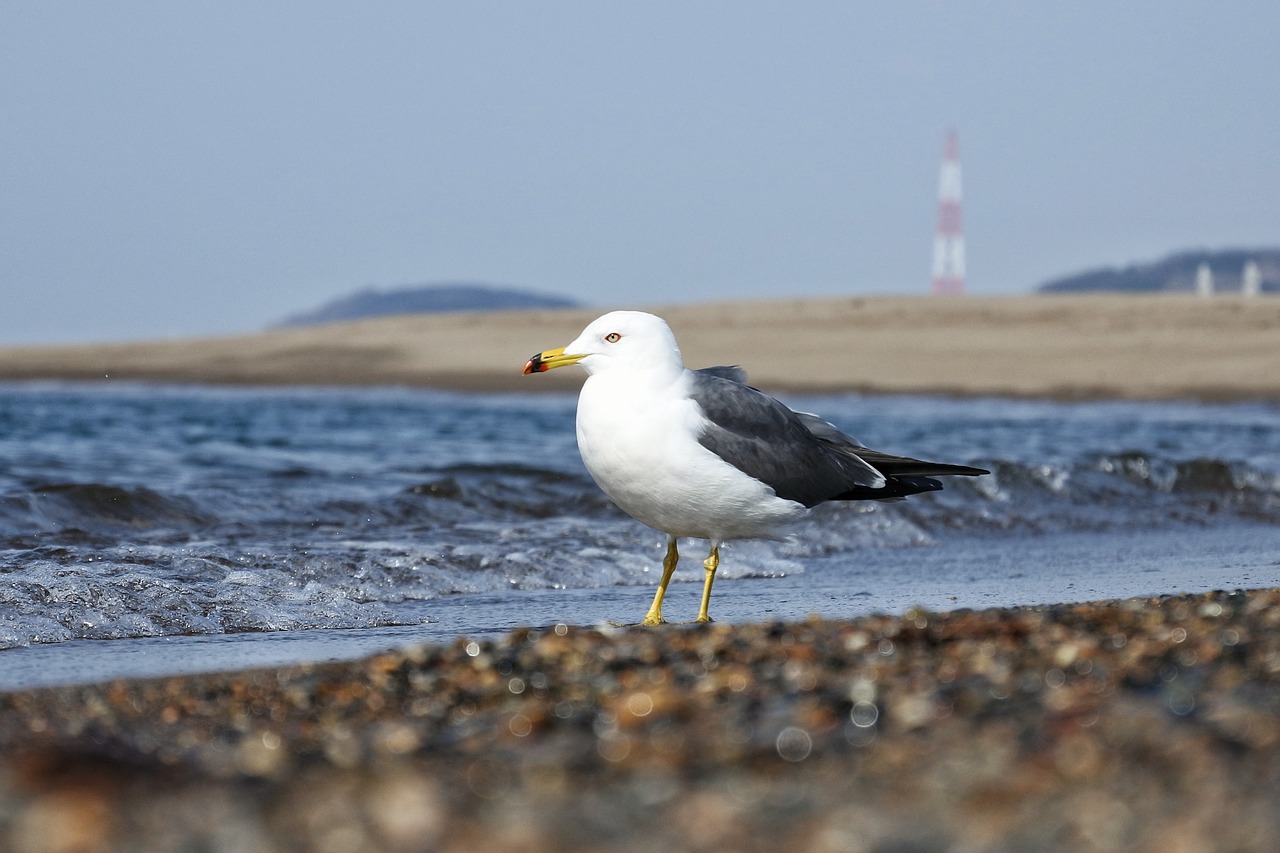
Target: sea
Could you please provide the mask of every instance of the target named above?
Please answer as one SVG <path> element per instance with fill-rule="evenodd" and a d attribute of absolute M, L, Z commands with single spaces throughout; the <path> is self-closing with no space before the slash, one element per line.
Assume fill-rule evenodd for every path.
<path fill-rule="evenodd" d="M 521 626 L 583 625 L 611 630 L 642 619 L 655 589 L 666 539 L 613 508 L 590 480 L 578 456 L 574 435 L 574 394 L 469 394 L 397 388 L 239 388 L 103 382 L 0 384 L 0 690 L 349 659 L 403 646 L 493 636 Z M 864 502 L 820 505 L 781 541 L 735 541 L 723 547 L 711 614 L 732 623 L 1043 604 L 1280 585 L 1280 407 L 1273 403 L 1075 402 L 841 394 L 783 397 L 791 407 L 820 414 L 869 446 L 899 454 L 989 468 L 989 477 L 947 479 L 945 490 L 894 503 Z M 700 597 L 706 543 L 682 541 L 682 561 L 663 608 L 672 622 L 693 620 Z"/>

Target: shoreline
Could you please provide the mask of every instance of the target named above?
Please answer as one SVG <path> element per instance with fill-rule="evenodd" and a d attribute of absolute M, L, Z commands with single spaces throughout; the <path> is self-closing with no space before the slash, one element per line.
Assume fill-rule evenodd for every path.
<path fill-rule="evenodd" d="M 493 848 L 540 850 L 736 849 L 740 850 L 1007 849 L 1067 850 L 1274 849 L 1280 840 L 1280 786 L 1275 785 L 1280 733 L 1280 589 L 1264 589 L 1048 606 L 754 624 L 599 631 L 565 626 L 382 654 L 362 661 L 0 693 L 0 838 L 12 849 L 122 849 L 141 839 L 183 850 L 229 836 L 256 850 L 313 849 L 340 836 L 370 850 Z"/>
<path fill-rule="evenodd" d="M 1071 603 L 964 609 L 881 606 L 892 614 L 859 616 L 844 604 L 822 619 L 779 609 L 782 620 L 644 629 L 552 626 L 441 641 L 349 660 L 0 691 L 0 849 L 26 851 L 147 849 L 584 850 L 1269 850 L 1280 844 L 1280 587 Z M 666 310 L 691 366 L 740 361 L 760 387 L 804 393 L 850 390 L 855 379 L 873 393 L 1058 398 L 1280 400 L 1280 300 L 1016 297 L 984 300 L 815 300 L 682 306 Z M 460 390 L 573 391 L 581 377 L 519 377 L 528 354 L 569 340 L 591 311 L 399 318 L 231 339 L 0 352 L 0 370 L 102 370 L 111 380 L 270 385 L 425 385 L 458 381 Z M 1153 556 L 1146 541 L 1146 568 L 1165 590 L 1276 582 L 1271 571 L 1213 580 L 1213 569 L 1234 565 L 1223 549 L 1208 549 L 1193 586 L 1176 586 L 1174 549 Z M 1113 561 L 1129 576 L 1140 562 L 1112 548 L 1086 561 L 1072 579 Z M 915 594 L 922 586 L 895 573 L 885 587 Z M 1137 307 L 1159 323 L 1133 332 Z"/>
<path fill-rule="evenodd" d="M 1167 295 L 1133 296 L 1108 294 L 1080 296 L 1042 295 L 962 298 L 894 297 L 787 299 L 687 304 L 649 308 L 669 320 L 689 366 L 736 363 L 746 368 L 752 383 L 772 392 L 908 394 L 1060 399 L 1192 399 L 1208 401 L 1280 400 L 1280 299 Z M 0 380 L 128 380 L 227 385 L 396 385 L 462 391 L 571 391 L 581 384 L 580 376 L 519 376 L 520 367 L 530 354 L 570 341 L 600 309 L 413 315 L 217 338 L 96 345 L 0 348 Z"/>

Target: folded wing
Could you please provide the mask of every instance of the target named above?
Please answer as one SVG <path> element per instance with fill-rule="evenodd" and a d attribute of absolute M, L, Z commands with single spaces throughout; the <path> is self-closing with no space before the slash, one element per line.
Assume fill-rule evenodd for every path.
<path fill-rule="evenodd" d="M 891 500 L 942 488 L 942 484 L 931 477 L 941 475 L 977 475 L 989 472 L 978 468 L 929 462 L 872 450 L 815 415 L 793 411 L 775 399 L 745 384 L 745 373 L 737 367 L 718 367 L 689 372 L 691 395 L 707 419 L 698 441 L 727 463 L 771 487 L 778 496 L 810 507 L 829 500 Z"/>

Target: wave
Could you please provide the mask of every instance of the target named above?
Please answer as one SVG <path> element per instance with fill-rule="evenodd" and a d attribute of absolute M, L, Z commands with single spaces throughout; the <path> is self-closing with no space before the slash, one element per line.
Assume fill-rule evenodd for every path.
<path fill-rule="evenodd" d="M 1100 455 L 1065 464 L 1029 464 L 998 461 L 990 465 L 991 476 L 958 482 L 953 477 L 933 505 L 934 511 L 923 510 L 922 519 L 929 524 L 978 530 L 1081 531 L 1207 523 L 1227 517 L 1259 521 L 1280 520 L 1280 474 L 1242 461 L 1211 458 L 1172 460 L 1139 451 Z"/>
<path fill-rule="evenodd" d="M 248 483 L 182 491 L 105 483 L 37 483 L 0 497 L 0 536 L 17 537 L 55 533 L 160 539 L 228 528 L 242 531 L 359 525 L 422 526 L 567 517 L 606 519 L 622 517 L 585 474 L 529 466 L 468 464 L 446 467 L 394 489 L 372 479 L 357 485 L 335 483 L 331 477 L 299 469 L 265 487 Z M 1067 463 L 1035 464 L 1006 460 L 977 460 L 993 472 L 980 478 L 947 478 L 942 492 L 893 505 L 920 522 L 935 525 L 1085 529 L 1137 523 L 1193 522 L 1198 515 L 1228 513 L 1254 519 L 1280 518 L 1280 473 L 1244 462 L 1210 457 L 1172 461 L 1149 453 L 1127 452 L 1086 458 Z"/>
<path fill-rule="evenodd" d="M 81 639 L 413 624 L 431 620 L 430 602 L 443 596 L 523 589 L 586 588 L 654 583 L 663 545 L 662 537 L 627 518 L 607 501 L 585 474 L 523 465 L 468 464 L 405 474 L 400 484 L 343 483 L 320 473 L 296 470 L 288 478 L 182 490 L 102 483 L 35 483 L 0 498 L 0 648 Z M 977 460 L 993 471 L 982 478 L 948 478 L 945 490 L 896 503 L 825 504 L 797 526 L 795 537 L 780 543 L 732 542 L 733 556 L 722 569 L 726 577 L 767 577 L 804 571 L 806 559 L 871 549 L 920 547 L 959 536 L 1027 535 L 1212 524 L 1227 520 L 1280 522 L 1280 475 L 1262 466 L 1219 458 L 1171 459 L 1148 453 L 1099 454 L 1056 465 Z M 699 561 L 688 560 L 676 578 L 699 580 Z"/>
<path fill-rule="evenodd" d="M 92 483 L 54 483 L 38 485 L 24 495 L 0 498 L 0 515 L 8 519 L 24 516 L 27 523 L 39 529 L 78 529 L 88 531 L 118 531 L 124 529 L 149 529 L 163 527 L 189 528 L 209 524 L 213 519 L 200 511 L 191 499 L 163 494 L 145 486 L 124 487 L 116 485 Z"/>

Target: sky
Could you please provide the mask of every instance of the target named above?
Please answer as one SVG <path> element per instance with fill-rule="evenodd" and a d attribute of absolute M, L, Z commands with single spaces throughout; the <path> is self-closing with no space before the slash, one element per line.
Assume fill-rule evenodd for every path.
<path fill-rule="evenodd" d="M 1280 65 L 1275 54 L 1280 5 L 1273 2 L 777 2 L 233 2 L 0 1 L 0 344 L 152 339 L 251 331 L 354 290 L 451 281 L 489 282 L 560 294 L 608 309 L 716 299 L 928 293 L 940 158 L 947 129 L 959 132 L 969 290 L 973 294 L 1025 294 L 1046 279 L 1098 267 L 1153 260 L 1173 251 L 1277 245 L 1280 240 Z"/>

